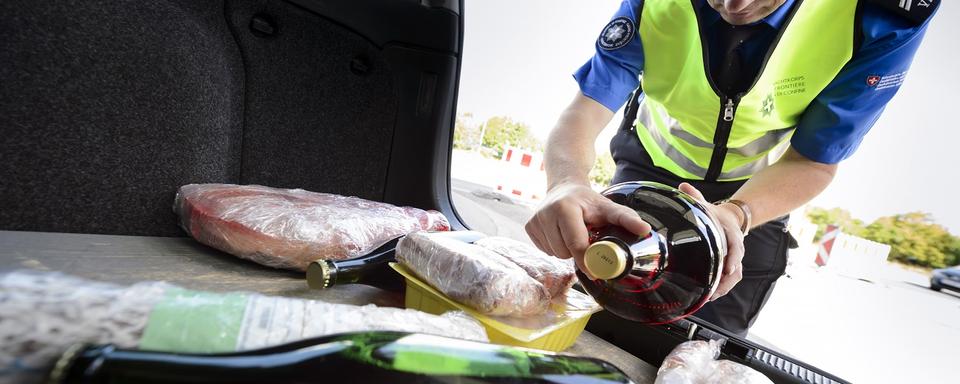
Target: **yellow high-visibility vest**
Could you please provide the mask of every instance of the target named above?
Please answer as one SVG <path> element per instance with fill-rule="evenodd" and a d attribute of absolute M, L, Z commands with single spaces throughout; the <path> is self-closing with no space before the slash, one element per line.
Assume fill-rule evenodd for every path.
<path fill-rule="evenodd" d="M 686 179 L 717 181 L 744 180 L 776 161 L 787 147 L 790 138 L 804 111 L 821 91 L 830 83 L 852 56 L 854 47 L 856 0 L 801 0 L 794 7 L 781 28 L 754 84 L 744 94 L 722 95 L 712 84 L 709 75 L 706 45 L 693 0 L 649 0 L 644 2 L 638 28 L 644 51 L 644 68 L 640 82 L 644 93 L 635 125 L 640 140 L 656 165 Z"/>

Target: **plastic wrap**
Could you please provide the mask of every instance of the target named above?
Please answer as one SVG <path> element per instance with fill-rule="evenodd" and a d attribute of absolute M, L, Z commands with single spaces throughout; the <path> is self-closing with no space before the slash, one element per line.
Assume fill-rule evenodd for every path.
<path fill-rule="evenodd" d="M 438 236 L 423 232 L 406 235 L 399 243 L 396 252 L 396 259 L 409 268 L 423 280 L 452 299 L 469 306 L 484 314 L 504 316 L 524 316 L 545 313 L 550 303 L 550 294 L 543 285 L 528 275 L 525 270 L 501 255 L 488 249 L 445 236 Z"/>
<path fill-rule="evenodd" d="M 658 372 L 655 384 L 772 384 L 768 377 L 749 367 L 727 360 L 716 360 L 720 352 L 720 345 L 716 340 L 704 341 L 697 340 L 681 343 L 665 358 Z"/>
<path fill-rule="evenodd" d="M 75 343 L 113 344 L 118 347 L 179 352 L 210 353 L 252 349 L 312 337 L 345 332 L 373 330 L 389 330 L 425 333 L 486 342 L 486 334 L 479 322 L 462 312 L 451 312 L 438 316 L 406 309 L 334 304 L 318 301 L 265 296 L 252 293 L 213 293 L 188 290 L 160 282 L 139 283 L 129 287 L 93 282 L 57 273 L 18 271 L 0 274 L 0 354 L 0 383 L 22 383 L 39 382 L 63 351 Z"/>
<path fill-rule="evenodd" d="M 409 207 L 403 207 L 351 197 L 293 189 L 280 189 L 254 185 L 243 186 L 223 184 L 190 184 L 180 188 L 176 197 L 174 208 L 185 231 L 200 242 L 242 258 L 272 267 L 305 270 L 309 263 L 318 259 L 337 260 L 353 258 L 367 254 L 392 239 L 419 230 L 442 231 L 449 230 L 449 223 L 441 213 Z"/>
<path fill-rule="evenodd" d="M 561 351 L 573 344 L 586 325 L 591 315 L 602 309 L 590 296 L 576 290 L 570 290 L 564 295 L 560 295 L 552 299 L 549 308 L 541 314 L 522 317 L 494 316 L 483 314 L 471 307 L 448 297 L 424 281 L 407 267 L 399 263 L 390 263 L 391 267 L 405 278 L 407 282 L 405 294 L 408 307 L 431 313 L 443 313 L 447 311 L 463 311 L 480 321 L 487 329 L 491 342 L 552 351 Z"/>
<path fill-rule="evenodd" d="M 565 294 L 575 281 L 575 271 L 572 260 L 562 260 L 548 255 L 528 244 L 509 238 L 492 236 L 477 240 L 474 244 L 495 252 L 508 259 L 526 271 L 528 275 L 544 285 L 552 298 Z"/>
<path fill-rule="evenodd" d="M 139 284 L 126 288 L 113 285 L 83 281 L 60 274 L 33 272 L 12 272 L 0 275 L 0 362 L 0 383 L 36 383 L 41 381 L 54 361 L 71 345 L 78 342 L 105 343 L 109 342 L 123 348 L 132 348 L 138 345 L 152 308 L 163 296 L 164 286 L 153 284 Z"/>

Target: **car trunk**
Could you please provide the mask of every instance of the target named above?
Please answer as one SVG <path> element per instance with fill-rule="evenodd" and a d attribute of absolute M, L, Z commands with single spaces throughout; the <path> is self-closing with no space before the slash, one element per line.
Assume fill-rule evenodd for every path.
<path fill-rule="evenodd" d="M 450 204 L 448 175 L 463 33 L 462 0 L 186 0 L 146 1 L 10 0 L 0 3 L 0 122 L 5 139 L 0 142 L 0 199 L 0 230 L 164 237 L 184 237 L 171 207 L 177 187 L 191 183 L 257 184 L 340 194 L 442 211 L 456 228 L 464 228 Z M 589 329 L 653 364 L 691 333 L 688 327 L 642 327 L 600 315 Z M 30 252 L 29 239 L 51 243 L 49 236 L 27 236 L 15 244 L 19 252 Z M 826 382 L 799 376 L 791 374 L 777 380 L 784 382 Z M 75 235 L 63 235 L 58 249 L 69 249 Z M 129 243 L 131 249 L 154 249 Z M 793 369 L 780 363 L 779 371 Z"/>

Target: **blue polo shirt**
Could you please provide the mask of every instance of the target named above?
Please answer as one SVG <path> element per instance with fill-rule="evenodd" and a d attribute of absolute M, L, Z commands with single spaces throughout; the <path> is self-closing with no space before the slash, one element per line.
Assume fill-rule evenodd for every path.
<path fill-rule="evenodd" d="M 885 106 L 900 87 L 929 22 L 916 25 L 898 15 L 870 4 L 863 4 L 861 23 L 863 38 L 859 48 L 847 64 L 827 87 L 815 98 L 802 117 L 791 140 L 792 148 L 809 159 L 822 163 L 835 164 L 850 156 L 879 117 Z M 641 40 L 636 36 L 623 46 L 610 50 L 600 48 L 598 42 L 595 55 L 574 73 L 574 77 L 584 95 L 600 103 L 612 111 L 618 110 L 639 84 L 639 76 L 643 69 L 644 58 Z M 796 0 L 787 0 L 779 9 L 757 23 L 767 23 L 771 28 L 750 37 L 743 45 L 745 56 L 755 60 L 762 60 L 766 49 L 784 23 Z M 613 19 L 626 17 L 638 24 L 637 12 L 643 0 L 624 0 Z M 724 22 L 718 13 L 701 0 L 699 9 L 703 21 L 708 28 L 714 23 Z M 711 57 L 711 65 L 720 59 Z"/>

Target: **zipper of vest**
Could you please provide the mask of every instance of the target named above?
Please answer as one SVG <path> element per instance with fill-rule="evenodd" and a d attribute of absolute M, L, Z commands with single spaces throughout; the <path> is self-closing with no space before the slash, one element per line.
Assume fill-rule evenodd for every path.
<path fill-rule="evenodd" d="M 769 60 L 794 16 L 805 0 L 797 0 L 793 6 L 774 39 L 764 56 L 760 69 L 747 91 L 735 95 L 731 97 L 720 91 L 712 78 L 708 59 L 703 59 L 704 69 L 708 82 L 715 92 L 721 99 L 720 111 L 714 137 L 714 147 L 704 180 L 710 182 L 716 181 L 721 173 L 724 160 L 728 150 L 727 143 L 732 129 L 734 117 L 741 98 L 751 91 L 763 73 Z M 701 16 L 698 11 L 700 3 L 696 0 L 691 0 L 699 30 L 703 58 L 710 58 L 708 46 L 703 39 L 706 34 L 705 28 L 701 20 Z"/>
<path fill-rule="evenodd" d="M 738 94 L 732 98 L 723 95 L 721 99 L 721 106 L 716 130 L 714 136 L 714 147 L 709 165 L 706 173 L 704 177 L 705 181 L 716 181 L 721 173 L 724 160 L 728 150 L 727 144 L 732 128 L 737 107 L 743 94 Z"/>
<path fill-rule="evenodd" d="M 734 101 L 732 99 L 728 99 L 724 107 L 723 121 L 728 122 L 732 122 L 734 117 L 735 107 Z"/>

